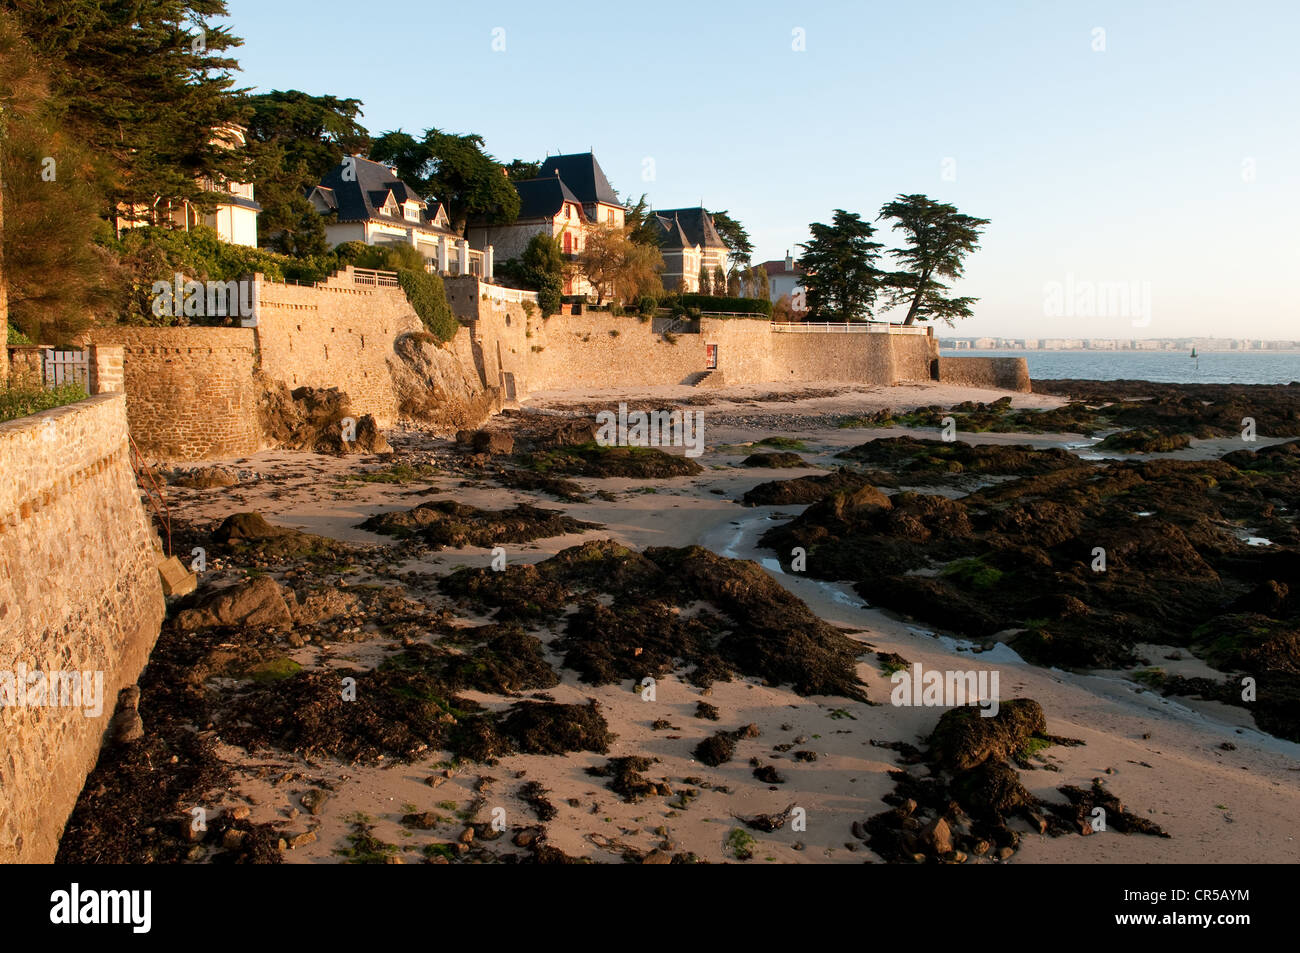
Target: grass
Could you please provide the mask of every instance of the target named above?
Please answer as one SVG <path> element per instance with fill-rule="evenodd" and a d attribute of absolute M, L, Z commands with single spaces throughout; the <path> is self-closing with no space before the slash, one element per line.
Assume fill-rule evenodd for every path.
<path fill-rule="evenodd" d="M 771 447 L 784 450 L 799 451 L 805 451 L 808 449 L 805 443 L 800 439 L 778 436 L 772 436 L 755 442 L 754 446 Z"/>
<path fill-rule="evenodd" d="M 83 400 L 88 396 L 84 388 L 79 383 L 63 384 L 52 389 L 22 385 L 0 387 L 0 422 L 10 421 Z"/>

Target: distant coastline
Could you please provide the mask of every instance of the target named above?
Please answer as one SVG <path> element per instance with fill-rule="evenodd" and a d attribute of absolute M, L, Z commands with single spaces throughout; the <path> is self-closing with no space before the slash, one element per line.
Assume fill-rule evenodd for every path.
<path fill-rule="evenodd" d="M 1300 350 L 1198 351 L 1195 358 L 1190 350 L 1120 350 L 958 349 L 943 347 L 941 341 L 941 355 L 970 357 L 989 356 L 1025 357 L 1031 379 L 1036 380 L 1057 379 L 1106 380 L 1136 379 L 1170 383 L 1284 384 L 1300 380 Z"/>

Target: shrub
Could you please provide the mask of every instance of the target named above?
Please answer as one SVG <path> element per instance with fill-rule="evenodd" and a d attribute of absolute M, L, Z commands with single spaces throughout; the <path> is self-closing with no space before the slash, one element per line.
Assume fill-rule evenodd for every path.
<path fill-rule="evenodd" d="M 637 306 L 637 311 L 642 315 L 653 315 L 658 306 L 658 302 L 653 296 L 643 295 L 638 299 Z"/>
<path fill-rule="evenodd" d="M 724 312 L 770 316 L 773 308 L 771 301 L 762 299 L 693 294 L 684 294 L 677 297 L 680 307 L 691 310 L 697 309 L 702 312 Z"/>
<path fill-rule="evenodd" d="M 547 287 L 538 291 L 538 304 L 544 318 L 559 312 L 561 307 L 561 295 L 558 288 Z"/>
<path fill-rule="evenodd" d="M 452 339 L 459 327 L 459 323 L 451 311 L 446 298 L 444 286 L 440 276 L 421 269 L 402 268 L 397 271 L 398 280 L 409 302 L 428 331 L 440 342 L 446 342 Z"/>
<path fill-rule="evenodd" d="M 0 386 L 0 422 L 9 421 L 86 399 L 88 395 L 80 383 L 69 383 L 47 390 L 42 387 L 21 385 L 4 388 Z"/>
<path fill-rule="evenodd" d="M 611 315 L 617 317 L 623 316 L 625 312 L 623 306 L 617 302 L 611 302 L 608 309 Z"/>
<path fill-rule="evenodd" d="M 33 342 L 18 328 L 11 324 L 7 326 L 7 346 L 22 347 L 33 346 Z"/>

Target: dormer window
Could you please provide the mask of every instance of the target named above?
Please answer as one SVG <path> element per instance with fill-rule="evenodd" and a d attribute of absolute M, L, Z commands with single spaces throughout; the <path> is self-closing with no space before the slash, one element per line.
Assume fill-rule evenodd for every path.
<path fill-rule="evenodd" d="M 419 210 L 417 205 L 413 203 L 407 203 L 405 206 L 405 218 L 410 221 L 417 222 L 419 221 Z"/>

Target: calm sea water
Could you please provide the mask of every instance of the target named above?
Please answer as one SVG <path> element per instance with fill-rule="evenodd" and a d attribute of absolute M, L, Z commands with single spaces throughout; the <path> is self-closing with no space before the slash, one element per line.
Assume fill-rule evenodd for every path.
<path fill-rule="evenodd" d="M 1300 352 L 1203 352 L 1193 359 L 1187 351 L 1162 352 L 1126 351 L 1008 351 L 942 350 L 941 355 L 954 357 L 967 356 L 1025 357 L 1031 379 L 1059 379 L 1064 378 L 1098 380 L 1130 379 L 1180 383 L 1283 384 L 1300 380 Z"/>

